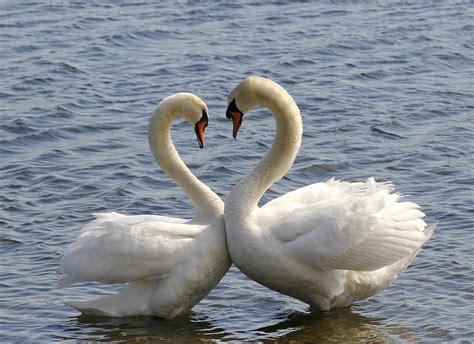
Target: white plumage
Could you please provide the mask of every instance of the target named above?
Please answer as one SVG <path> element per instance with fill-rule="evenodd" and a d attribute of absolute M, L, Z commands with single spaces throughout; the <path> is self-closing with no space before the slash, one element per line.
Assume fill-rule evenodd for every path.
<path fill-rule="evenodd" d="M 156 215 L 123 215 L 116 213 L 96 214 L 96 219 L 84 227 L 76 241 L 67 249 L 61 260 L 61 273 L 60 284 L 65 285 L 86 281 L 96 281 L 108 283 L 128 283 L 126 287 L 117 294 L 91 301 L 69 302 L 68 304 L 86 314 L 113 316 L 153 315 L 165 318 L 172 318 L 187 312 L 213 289 L 229 268 L 231 263 L 228 255 L 223 217 L 223 202 L 213 191 L 202 183 L 192 174 L 179 157 L 171 141 L 170 128 L 173 121 L 177 116 L 181 116 L 196 127 L 198 138 L 203 145 L 204 130 L 207 123 L 207 108 L 204 102 L 196 96 L 186 93 L 180 93 L 167 98 L 160 103 L 150 122 L 149 131 L 150 146 L 158 163 L 167 174 L 181 186 L 191 199 L 198 211 L 196 217 L 190 220 Z"/>
<path fill-rule="evenodd" d="M 236 266 L 252 279 L 272 289 L 296 298 L 324 310 L 349 304 L 373 295 L 388 287 L 413 259 L 419 251 L 424 242 L 430 238 L 435 226 L 427 227 L 423 219 L 424 215 L 414 203 L 400 201 L 400 195 L 394 193 L 392 183 L 376 183 L 373 177 L 364 182 L 349 183 L 332 179 L 324 183 L 316 183 L 291 192 L 269 202 L 260 208 L 257 203 L 266 190 L 276 181 L 282 178 L 292 164 L 300 146 L 302 131 L 302 125 L 299 110 L 291 96 L 280 86 L 269 79 L 258 77 L 248 77 L 230 93 L 227 115 L 234 119 L 234 137 L 238 132 L 243 115 L 257 105 L 263 105 L 273 112 L 277 127 L 276 137 L 270 151 L 250 174 L 236 185 L 229 195 L 225 207 L 225 219 L 229 252 Z"/>

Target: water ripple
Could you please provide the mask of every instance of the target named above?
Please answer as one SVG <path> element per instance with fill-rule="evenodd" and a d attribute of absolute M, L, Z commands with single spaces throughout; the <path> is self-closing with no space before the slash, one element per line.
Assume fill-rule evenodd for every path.
<path fill-rule="evenodd" d="M 94 341 L 217 341 L 348 342 L 435 342 L 468 341 L 472 339 L 472 258 L 474 133 L 472 74 L 473 27 L 469 2 L 386 2 L 377 4 L 349 0 L 324 2 L 153 2 L 100 3 L 96 2 L 4 2 L 0 4 L 0 79 L 0 190 L 0 246 L 2 279 L 0 283 L 0 340 L 7 342 Z M 336 178 L 353 181 L 373 176 L 380 181 L 392 180 L 407 199 L 421 204 L 428 222 L 438 222 L 438 231 L 407 270 L 385 292 L 355 305 L 318 314 L 306 305 L 253 283 L 233 267 L 215 290 L 188 315 L 170 322 L 148 317 L 116 319 L 82 316 L 62 303 L 67 299 L 84 299 L 115 292 L 121 286 L 90 283 L 64 289 L 57 289 L 57 269 L 61 253 L 77 236 L 81 227 L 98 211 L 118 211 L 129 214 L 159 214 L 188 217 L 195 211 L 180 189 L 158 169 L 149 150 L 146 135 L 149 117 L 160 100 L 174 92 L 191 91 L 205 99 L 211 112 L 205 150 L 197 150 L 193 129 L 184 122 L 174 125 L 172 134 L 178 150 L 194 172 L 224 198 L 238 180 L 251 170 L 272 144 L 275 127 L 268 110 L 255 110 L 245 118 L 238 140 L 231 140 L 231 123 L 224 118 L 227 93 L 247 74 L 264 75 L 279 81 L 295 97 L 305 122 L 302 149 L 291 171 L 265 194 L 263 202 L 310 183 Z"/>

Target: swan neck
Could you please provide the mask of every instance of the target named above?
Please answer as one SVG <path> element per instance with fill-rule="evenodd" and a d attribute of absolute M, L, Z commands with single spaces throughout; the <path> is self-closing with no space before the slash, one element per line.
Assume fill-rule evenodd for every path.
<path fill-rule="evenodd" d="M 259 200 L 272 184 L 281 179 L 292 166 L 301 145 L 302 129 L 302 122 L 299 109 L 291 96 L 280 86 L 272 82 L 270 85 L 266 84 L 261 85 L 257 92 L 257 105 L 261 105 L 269 109 L 272 113 L 274 117 L 276 125 L 276 134 L 272 145 L 269 151 L 261 160 L 252 172 L 236 186 L 241 192 L 246 195 L 247 201 L 242 203 L 242 207 L 257 207 Z"/>
<path fill-rule="evenodd" d="M 150 121 L 148 134 L 150 147 L 152 151 L 156 161 L 165 174 L 169 176 L 187 195 L 197 210 L 199 216 L 218 216 L 222 214 L 223 210 L 223 203 L 219 196 L 207 186 L 203 183 L 193 174 L 180 157 L 172 141 L 171 134 L 171 126 L 178 115 L 178 112 L 164 106 L 156 109 Z"/>

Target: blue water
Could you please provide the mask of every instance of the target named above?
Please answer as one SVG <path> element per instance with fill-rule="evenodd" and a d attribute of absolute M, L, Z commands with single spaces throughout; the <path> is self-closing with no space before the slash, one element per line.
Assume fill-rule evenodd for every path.
<path fill-rule="evenodd" d="M 1 1 L 0 14 L 0 341 L 45 342 L 64 340 L 193 341 L 278 339 L 285 342 L 430 342 L 469 341 L 474 337 L 474 237 L 474 3 L 470 1 L 400 1 L 372 2 L 350 1 L 292 2 L 287 1 L 222 3 L 166 2 L 115 2 L 103 3 Z M 294 97 L 301 110 L 304 123 L 303 147 L 291 171 L 265 195 L 264 201 L 310 183 L 335 178 L 353 181 L 373 176 L 380 181 L 393 180 L 398 190 L 423 207 L 429 223 L 439 222 L 437 231 L 416 259 L 388 290 L 363 302 L 321 314 L 311 313 L 308 306 L 255 284 L 233 267 L 216 289 L 187 316 L 170 321 L 153 318 L 116 319 L 81 316 L 62 302 L 69 299 L 88 299 L 117 290 L 118 286 L 86 284 L 64 289 L 57 289 L 58 258 L 96 211 L 117 211 L 128 214 L 156 214 L 191 217 L 194 209 L 181 191 L 157 167 L 148 148 L 146 132 L 149 117 L 160 100 L 177 91 L 194 92 L 206 101 L 211 111 L 205 149 L 199 150 L 191 126 L 177 122 L 172 131 L 179 152 L 198 177 L 224 197 L 235 183 L 253 168 L 272 142 L 275 124 L 265 109 L 247 115 L 237 141 L 231 140 L 231 123 L 225 119 L 226 96 L 237 83 L 250 74 L 266 75 L 282 84 Z"/>

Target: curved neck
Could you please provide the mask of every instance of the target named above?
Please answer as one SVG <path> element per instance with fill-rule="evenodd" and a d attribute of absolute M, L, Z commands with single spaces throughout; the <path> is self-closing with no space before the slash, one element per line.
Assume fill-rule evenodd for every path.
<path fill-rule="evenodd" d="M 156 161 L 161 168 L 177 185 L 183 189 L 198 211 L 198 215 L 209 216 L 217 216 L 222 215 L 224 206 L 223 202 L 219 196 L 207 186 L 198 179 L 193 174 L 181 159 L 172 142 L 170 129 L 174 119 L 178 116 L 178 111 L 168 106 L 157 107 L 150 121 L 148 134 L 150 147 L 154 155 Z"/>
<path fill-rule="evenodd" d="M 252 172 L 237 184 L 231 194 L 240 194 L 237 198 L 241 200 L 239 203 L 241 208 L 249 210 L 256 207 L 260 199 L 269 187 L 275 182 L 281 179 L 292 166 L 300 147 L 302 134 L 303 130 L 301 117 L 299 109 L 291 96 L 280 86 L 269 80 L 264 80 L 255 87 L 256 103 L 270 109 L 276 121 L 276 134 L 270 150 L 261 160 Z"/>

